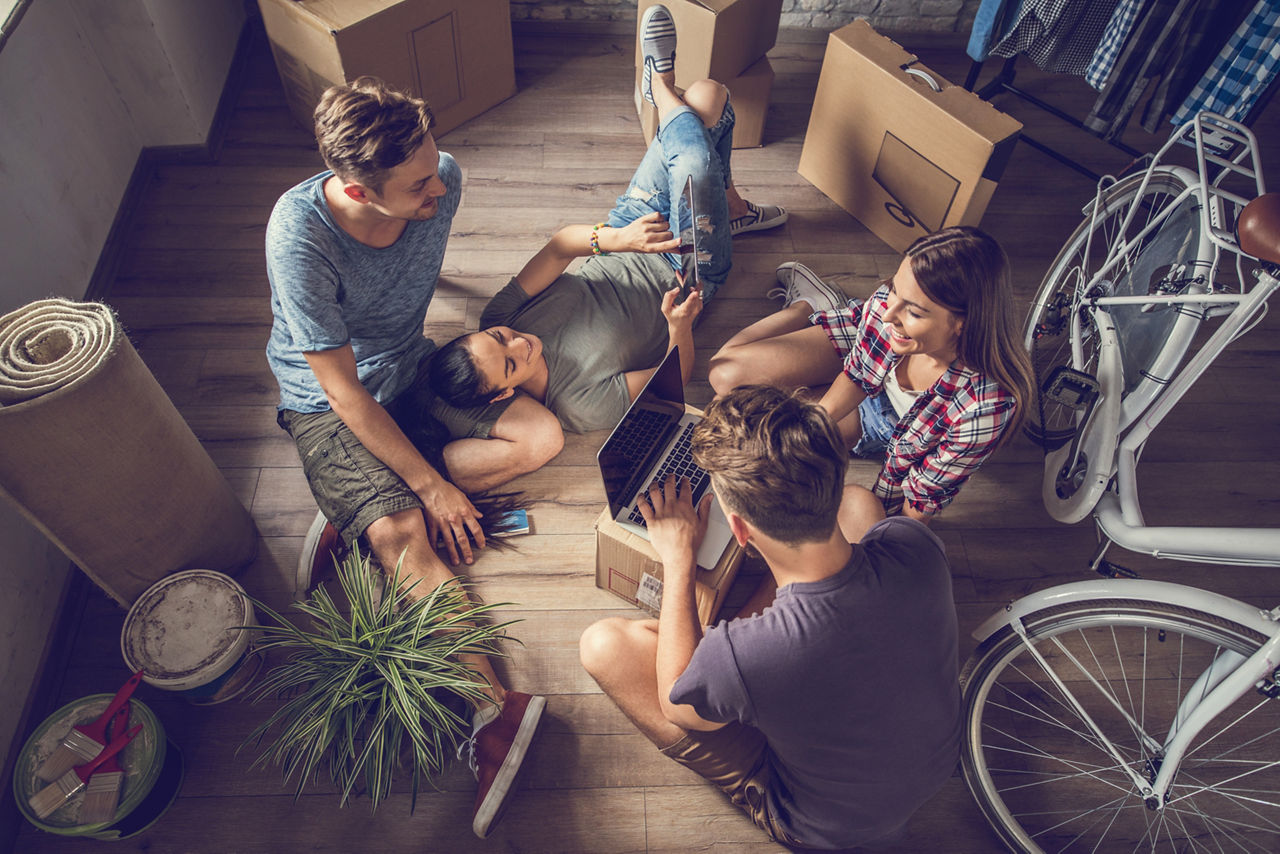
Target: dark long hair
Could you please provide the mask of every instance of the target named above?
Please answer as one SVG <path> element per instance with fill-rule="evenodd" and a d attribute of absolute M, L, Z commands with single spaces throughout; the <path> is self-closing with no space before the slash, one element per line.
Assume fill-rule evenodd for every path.
<path fill-rule="evenodd" d="M 408 407 L 396 407 L 397 401 L 387 408 L 406 436 L 428 463 L 453 484 L 443 453 L 444 446 L 452 439 L 449 432 L 441 422 L 424 409 L 408 411 Z M 499 535 L 511 530 L 511 524 L 504 520 L 506 514 L 513 510 L 529 508 L 529 500 L 520 491 L 486 491 L 467 495 L 470 501 L 482 515 L 479 521 L 488 546 L 501 550 L 515 547 L 510 540 Z"/>
<path fill-rule="evenodd" d="M 1007 255 L 993 238 L 979 229 L 969 226 L 954 226 L 919 238 L 909 246 L 906 253 L 915 279 L 930 300 L 964 319 L 957 347 L 959 358 L 963 364 L 988 376 L 1002 389 L 1015 397 L 1016 408 L 1001 438 L 1001 444 L 1017 433 L 1035 398 L 1035 381 L 1030 359 L 1019 334 Z"/>
<path fill-rule="evenodd" d="M 493 390 L 487 387 L 476 368 L 474 360 L 466 343 L 471 334 L 457 337 L 436 351 L 432 356 L 427 369 L 431 388 L 438 397 L 459 408 L 468 408 L 486 405 L 490 400 Z"/>

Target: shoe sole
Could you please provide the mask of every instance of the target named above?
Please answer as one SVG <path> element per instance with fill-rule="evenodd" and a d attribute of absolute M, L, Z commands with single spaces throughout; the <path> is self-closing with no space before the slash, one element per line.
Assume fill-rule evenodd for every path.
<path fill-rule="evenodd" d="M 473 832 L 480 838 L 486 838 L 502 817 L 513 793 L 525 758 L 539 727 L 546 704 L 545 696 L 532 695 L 511 747 L 492 783 L 488 794 L 473 820 Z"/>
<path fill-rule="evenodd" d="M 322 512 L 318 511 L 305 536 L 295 575 L 295 586 L 294 595 L 295 599 L 305 598 L 307 593 L 311 586 L 315 554 L 328 521 Z"/>
<path fill-rule="evenodd" d="M 784 211 L 781 215 L 770 220 L 761 220 L 751 224 L 741 227 L 736 230 L 731 230 L 731 236 L 736 236 L 747 233 L 775 228 L 787 222 L 789 217 L 789 213 Z"/>

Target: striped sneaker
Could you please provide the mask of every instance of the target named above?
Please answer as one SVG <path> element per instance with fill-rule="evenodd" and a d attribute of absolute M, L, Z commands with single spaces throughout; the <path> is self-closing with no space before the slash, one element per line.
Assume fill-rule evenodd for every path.
<path fill-rule="evenodd" d="M 789 261 L 782 264 L 777 268 L 776 275 L 780 286 L 769 291 L 767 296 L 784 298 L 784 309 L 797 302 L 805 302 L 811 306 L 811 311 L 838 311 L 847 307 L 848 299 L 841 291 L 823 282 L 817 274 L 799 262 Z"/>
<path fill-rule="evenodd" d="M 673 72 L 676 52 L 676 30 L 674 22 L 667 8 L 659 4 L 651 6 L 645 10 L 639 25 L 643 60 L 643 71 L 641 85 L 641 94 L 648 103 L 656 105 L 652 92 L 652 75 Z"/>

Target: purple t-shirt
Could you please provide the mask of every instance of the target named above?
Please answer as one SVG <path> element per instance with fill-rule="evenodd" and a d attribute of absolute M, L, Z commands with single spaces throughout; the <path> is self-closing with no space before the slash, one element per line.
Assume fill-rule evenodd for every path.
<path fill-rule="evenodd" d="M 841 572 L 820 581 L 782 586 L 773 605 L 755 617 L 722 622 L 708 631 L 670 694 L 671 702 L 691 705 L 703 719 L 720 722 L 739 721 L 763 731 L 768 741 L 767 759 L 775 772 L 768 803 L 786 831 L 809 847 L 845 848 L 873 841 L 896 829 L 950 777 L 957 763 L 961 721 L 958 681 L 958 637 L 949 566 L 941 542 L 925 525 L 905 517 L 891 517 L 872 527 Z"/>

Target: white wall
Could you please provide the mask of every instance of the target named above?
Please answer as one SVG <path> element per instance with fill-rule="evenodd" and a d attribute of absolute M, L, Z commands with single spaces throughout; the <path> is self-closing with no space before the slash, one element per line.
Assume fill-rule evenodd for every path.
<path fill-rule="evenodd" d="M 14 34 L 0 51 L 0 199 L 0 259 L 0 315 L 47 296 L 83 297 L 137 160 L 143 147 L 201 144 L 205 141 L 244 21 L 243 0 L 42 0 L 31 4 Z M 9 747 L 40 662 L 69 562 L 7 504 L 0 502 L 0 713 L 0 746 Z"/>

